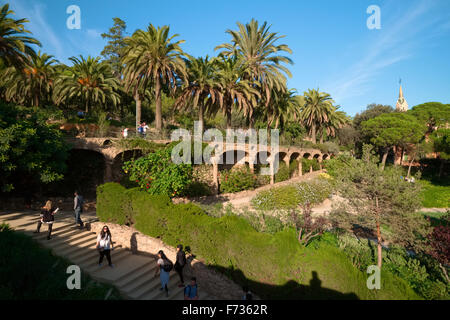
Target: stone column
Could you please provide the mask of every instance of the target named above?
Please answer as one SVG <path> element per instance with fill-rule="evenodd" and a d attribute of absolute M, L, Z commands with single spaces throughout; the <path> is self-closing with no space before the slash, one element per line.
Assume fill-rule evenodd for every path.
<path fill-rule="evenodd" d="M 297 159 L 298 163 L 298 176 L 301 177 L 302 175 L 302 157 L 300 157 Z"/>
<path fill-rule="evenodd" d="M 218 162 L 216 158 L 213 158 L 212 161 L 212 171 L 213 177 L 214 193 L 217 194 L 219 193 L 219 187 L 218 170 L 218 166 L 217 162 Z"/>
<path fill-rule="evenodd" d="M 113 163 L 113 159 L 107 158 L 105 158 L 105 164 L 104 179 L 104 183 L 111 182 L 113 181 L 113 174 L 112 169 Z"/>
<path fill-rule="evenodd" d="M 274 159 L 272 155 L 269 159 L 270 175 L 270 184 L 273 185 L 274 183 Z"/>
<path fill-rule="evenodd" d="M 252 159 L 249 160 L 249 164 L 250 172 L 253 173 L 254 173 L 254 163 Z"/>
<path fill-rule="evenodd" d="M 322 159 L 323 155 L 320 155 L 318 158 L 320 169 L 321 172 L 323 168 L 322 167 Z"/>

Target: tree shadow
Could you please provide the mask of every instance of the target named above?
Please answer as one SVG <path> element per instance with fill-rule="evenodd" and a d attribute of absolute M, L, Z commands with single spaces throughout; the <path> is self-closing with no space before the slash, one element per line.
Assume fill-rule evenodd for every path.
<path fill-rule="evenodd" d="M 309 285 L 304 285 L 292 280 L 290 280 L 283 285 L 276 285 L 255 281 L 247 278 L 241 270 L 223 267 L 215 265 L 211 268 L 226 275 L 238 284 L 244 287 L 248 287 L 250 291 L 258 295 L 261 299 L 280 300 L 359 300 L 359 297 L 354 293 L 344 293 L 331 289 L 322 287 L 322 282 L 319 277 L 317 271 L 312 271 L 312 277 L 309 282 Z"/>

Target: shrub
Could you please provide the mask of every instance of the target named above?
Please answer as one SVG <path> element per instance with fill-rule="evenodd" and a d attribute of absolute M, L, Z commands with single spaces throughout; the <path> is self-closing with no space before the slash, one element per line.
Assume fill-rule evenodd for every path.
<path fill-rule="evenodd" d="M 208 196 L 212 194 L 211 189 L 207 184 L 199 181 L 193 181 L 187 186 L 185 191 L 184 194 L 189 197 L 195 197 Z"/>
<path fill-rule="evenodd" d="M 220 190 L 223 193 L 230 193 L 253 189 L 257 186 L 257 178 L 255 174 L 251 173 L 249 167 L 240 167 L 235 169 L 229 170 L 225 170 L 220 173 L 221 177 Z"/>
<path fill-rule="evenodd" d="M 283 162 L 281 162 L 280 161 L 278 170 L 274 177 L 275 183 L 284 181 L 289 180 L 290 176 L 290 168 Z"/>
<path fill-rule="evenodd" d="M 193 170 L 192 165 L 183 163 L 177 164 L 172 162 L 171 158 L 172 146 L 164 149 L 158 150 L 143 157 L 125 162 L 123 168 L 125 173 L 129 174 L 130 180 L 135 181 L 141 189 L 146 191 L 151 194 L 166 195 L 173 197 L 185 194 L 187 187 L 193 180 Z"/>

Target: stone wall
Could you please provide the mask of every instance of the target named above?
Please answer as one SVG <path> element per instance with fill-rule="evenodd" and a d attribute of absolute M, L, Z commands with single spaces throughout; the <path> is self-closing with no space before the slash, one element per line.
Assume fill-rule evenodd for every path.
<path fill-rule="evenodd" d="M 189 282 L 190 277 L 195 276 L 198 282 L 200 298 L 202 289 L 206 291 L 212 298 L 224 300 L 240 300 L 243 295 L 242 288 L 222 274 L 208 267 L 202 262 L 187 254 L 188 263 L 184 269 L 185 284 Z M 144 235 L 135 229 L 131 227 L 108 223 L 106 223 L 110 230 L 115 245 L 120 244 L 122 247 L 130 249 L 133 253 L 138 254 L 150 255 L 156 258 L 156 254 L 159 250 L 163 250 L 167 257 L 174 262 L 176 261 L 176 249 L 165 244 L 161 240 Z M 93 222 L 90 227 L 92 232 L 99 233 L 105 224 L 104 222 Z M 173 275 L 171 281 L 178 281 L 178 275 Z"/>

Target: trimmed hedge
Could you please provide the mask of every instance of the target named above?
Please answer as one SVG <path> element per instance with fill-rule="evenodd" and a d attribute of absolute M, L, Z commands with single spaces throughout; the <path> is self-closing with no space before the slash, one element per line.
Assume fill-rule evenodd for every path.
<path fill-rule="evenodd" d="M 319 240 L 314 246 L 303 247 L 299 244 L 295 230 L 288 228 L 273 234 L 258 232 L 244 219 L 233 215 L 227 215 L 220 218 L 216 218 L 206 215 L 200 207 L 192 204 L 173 204 L 168 197 L 151 195 L 135 189 L 127 190 L 116 183 L 108 183 L 98 187 L 97 214 L 102 221 L 123 224 L 127 217 L 135 223 L 134 227 L 141 232 L 152 237 L 159 238 L 168 245 L 175 246 L 180 243 L 186 246 L 190 246 L 193 253 L 206 264 L 225 274 L 241 285 L 249 285 L 253 291 L 263 298 L 278 299 L 357 299 L 415 299 L 419 298 L 404 281 L 391 274 L 382 277 L 383 290 L 369 290 L 366 286 L 366 274 L 355 268 L 345 254 L 334 244 Z M 317 282 L 317 277 L 322 283 Z"/>

